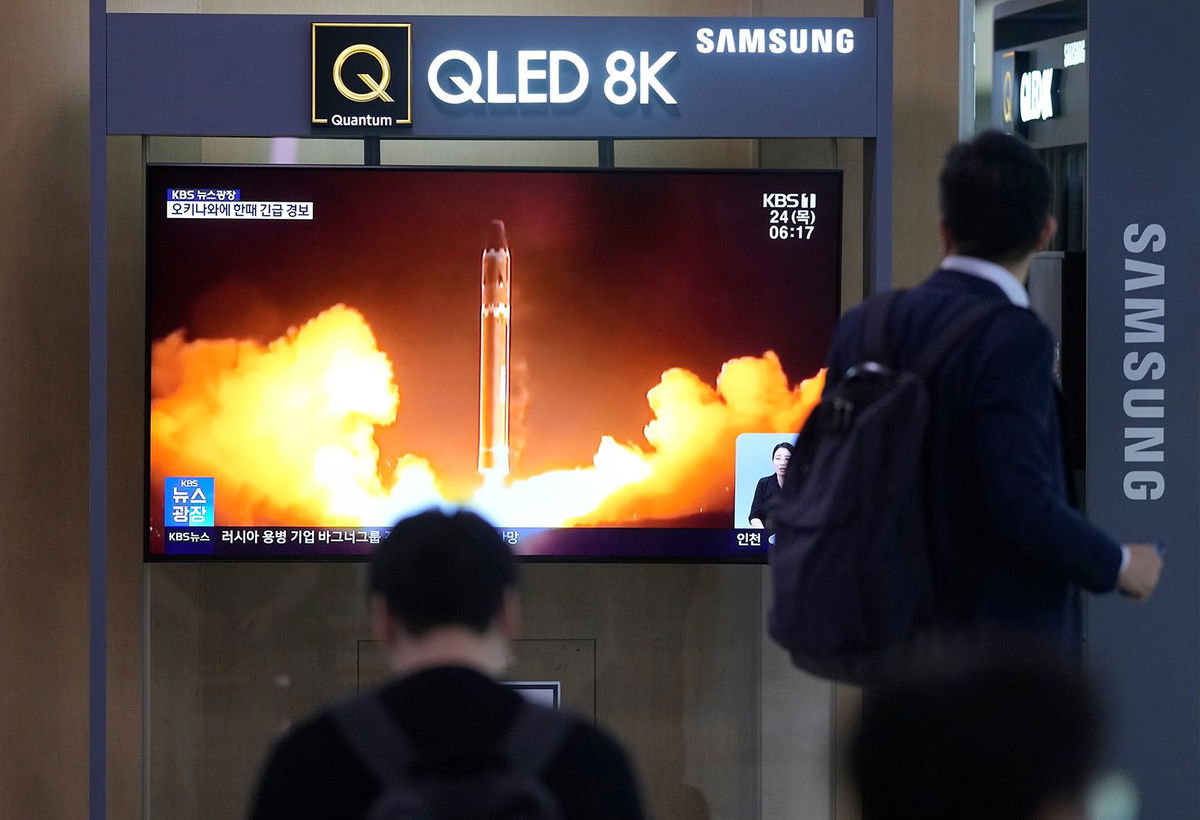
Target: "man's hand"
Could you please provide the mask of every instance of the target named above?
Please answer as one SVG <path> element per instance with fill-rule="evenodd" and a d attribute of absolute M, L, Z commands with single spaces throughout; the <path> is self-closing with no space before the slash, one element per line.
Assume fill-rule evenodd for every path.
<path fill-rule="evenodd" d="M 1163 562 L 1155 546 L 1143 543 L 1125 544 L 1129 552 L 1129 560 L 1125 568 L 1119 575 L 1117 586 L 1121 592 L 1137 601 L 1144 601 L 1153 593 L 1159 581 Z"/>

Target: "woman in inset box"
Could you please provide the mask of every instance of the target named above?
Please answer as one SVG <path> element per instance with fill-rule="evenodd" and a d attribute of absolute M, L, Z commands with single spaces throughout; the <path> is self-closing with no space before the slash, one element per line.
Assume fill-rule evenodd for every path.
<path fill-rule="evenodd" d="M 794 450 L 793 445 L 787 442 L 781 442 L 773 448 L 772 453 L 773 473 L 760 479 L 757 484 L 750 507 L 749 520 L 751 527 L 757 529 L 766 529 L 765 521 L 768 505 L 781 491 L 782 486 L 787 467 Z"/>

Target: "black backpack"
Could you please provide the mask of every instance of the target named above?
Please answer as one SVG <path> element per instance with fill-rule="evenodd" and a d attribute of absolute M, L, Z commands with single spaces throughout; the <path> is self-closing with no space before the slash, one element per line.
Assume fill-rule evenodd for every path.
<path fill-rule="evenodd" d="M 888 319 L 901 291 L 893 291 L 871 300 L 864 308 L 861 361 L 848 369 L 840 381 L 826 392 L 801 429 L 772 517 L 777 539 L 770 557 L 773 593 L 769 624 L 771 637 L 789 651 L 795 665 L 820 677 L 861 684 L 881 683 L 901 671 L 915 647 L 914 640 L 934 620 L 935 605 L 922 491 L 924 443 L 930 410 L 927 382 L 946 354 L 973 328 L 1005 306 L 991 301 L 973 306 L 948 323 L 906 370 L 894 366 L 887 342 Z"/>
<path fill-rule="evenodd" d="M 561 748 L 574 724 L 564 714 L 522 700 L 513 724 L 499 746 L 499 765 L 454 775 L 429 772 L 414 777 L 411 767 L 419 758 L 376 692 L 350 700 L 335 710 L 336 719 L 352 748 L 382 784 L 381 793 L 366 815 L 367 820 L 562 820 L 558 802 L 540 778 L 543 768 Z"/>

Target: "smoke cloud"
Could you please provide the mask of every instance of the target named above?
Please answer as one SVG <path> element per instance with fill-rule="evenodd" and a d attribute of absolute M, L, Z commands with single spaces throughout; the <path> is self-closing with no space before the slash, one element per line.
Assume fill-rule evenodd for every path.
<path fill-rule="evenodd" d="M 651 420 L 644 426 L 644 442 L 622 442 L 602 436 L 590 464 L 478 488 L 471 497 L 448 497 L 429 461 L 414 454 L 401 454 L 386 475 L 375 439 L 376 429 L 395 423 L 402 406 L 391 363 L 360 312 L 338 304 L 268 344 L 236 339 L 187 339 L 180 330 L 155 343 L 152 350 L 151 473 L 158 487 L 165 476 L 213 476 L 216 480 L 217 521 L 225 525 L 274 525 L 383 526 L 408 513 L 442 501 L 471 504 L 501 526 L 636 524 L 732 508 L 735 441 L 741 432 L 796 431 L 820 398 L 823 372 L 792 387 L 775 352 L 726 361 L 713 385 L 687 369 L 670 368 L 646 394 Z"/>

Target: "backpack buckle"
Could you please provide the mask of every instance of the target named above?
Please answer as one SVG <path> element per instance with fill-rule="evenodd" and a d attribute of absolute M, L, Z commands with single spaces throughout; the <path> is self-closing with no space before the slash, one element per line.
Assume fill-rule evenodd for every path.
<path fill-rule="evenodd" d="M 861 375 L 871 375 L 889 378 L 894 375 L 894 370 L 886 365 L 873 361 L 863 361 L 849 368 L 845 374 L 844 379 L 849 380 Z"/>
<path fill-rule="evenodd" d="M 855 407 L 853 402 L 842 396 L 834 396 L 832 403 L 832 426 L 835 431 L 842 432 L 849 428 L 854 414 Z"/>

